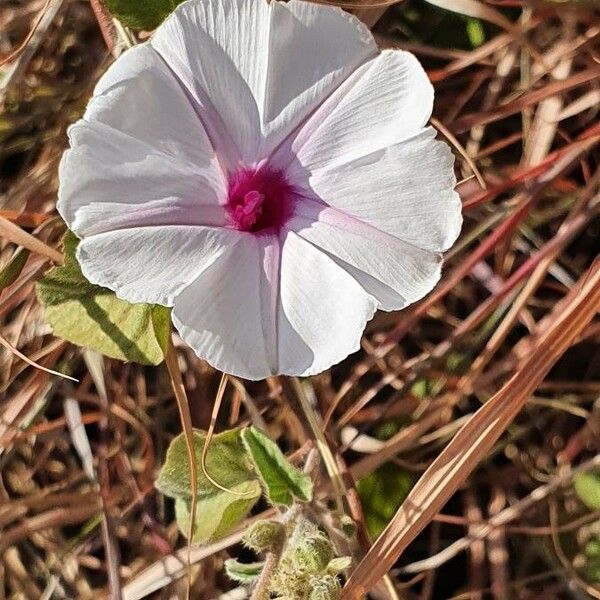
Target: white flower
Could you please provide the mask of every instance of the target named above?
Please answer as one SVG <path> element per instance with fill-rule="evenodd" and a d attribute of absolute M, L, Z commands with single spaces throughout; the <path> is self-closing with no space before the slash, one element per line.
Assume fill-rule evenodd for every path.
<path fill-rule="evenodd" d="M 100 80 L 83 118 L 70 129 L 70 146 L 61 163 L 58 209 L 70 228 L 82 239 L 77 254 L 85 276 L 131 302 L 150 302 L 171 306 L 174 325 L 197 354 L 222 371 L 253 380 L 276 374 L 310 375 L 322 371 L 357 349 L 363 329 L 377 308 L 396 311 L 428 294 L 440 277 L 441 253 L 452 245 L 461 228 L 460 201 L 454 190 L 453 154 L 426 124 L 432 111 L 433 90 L 419 62 L 409 52 L 379 51 L 367 27 L 342 10 L 295 0 L 286 3 L 257 0 L 191 0 L 180 5 L 148 42 L 123 53 Z"/>

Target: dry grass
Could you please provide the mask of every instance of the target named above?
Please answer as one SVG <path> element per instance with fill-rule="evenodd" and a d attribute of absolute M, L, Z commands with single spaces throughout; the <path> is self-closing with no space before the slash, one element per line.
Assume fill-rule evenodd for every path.
<path fill-rule="evenodd" d="M 224 400 L 218 427 L 249 421 L 266 424 L 284 450 L 305 452 L 313 436 L 301 406 L 313 405 L 312 419 L 327 421 L 326 438 L 332 450 L 332 481 L 322 478 L 321 494 L 333 500 L 342 480 L 348 491 L 348 511 L 358 522 L 363 562 L 350 579 L 344 597 L 355 598 L 368 589 L 374 597 L 435 599 L 576 598 L 600 597 L 600 589 L 582 563 L 585 543 L 598 532 L 598 515 L 585 508 L 572 489 L 573 474 L 599 468 L 600 418 L 599 285 L 599 182 L 600 18 L 584 3 L 572 5 L 514 1 L 430 3 L 473 11 L 486 22 L 482 44 L 469 49 L 462 16 L 450 17 L 420 0 L 408 0 L 400 6 L 369 8 L 356 1 L 351 5 L 374 29 L 381 45 L 411 49 L 423 61 L 437 89 L 435 117 L 454 141 L 465 216 L 464 232 L 449 257 L 441 284 L 427 299 L 401 313 L 379 314 L 368 327 L 361 352 L 301 386 L 277 377 L 256 385 L 234 380 Z M 183 598 L 187 552 L 174 522 L 172 505 L 153 489 L 153 481 L 170 439 L 182 428 L 166 367 L 148 368 L 101 358 L 53 338 L 34 295 L 34 283 L 58 256 L 62 226 L 54 211 L 58 161 L 65 144 L 65 128 L 80 115 L 94 83 L 112 59 L 94 12 L 86 0 L 4 2 L 0 7 L 0 56 L 8 56 L 26 37 L 46 4 L 45 16 L 19 56 L 4 66 L 0 80 L 0 265 L 9 264 L 19 245 L 31 250 L 23 271 L 0 295 L 1 336 L 9 344 L 46 369 L 67 368 L 80 382 L 71 383 L 34 368 L 3 348 L 0 367 L 0 598 Z M 418 482 L 382 537 L 373 546 L 366 536 L 353 482 L 391 461 Z M 224 558 L 239 553 L 238 532 L 213 546 L 192 549 L 192 598 L 244 598 L 221 573 Z M 207 428 L 220 376 L 176 341 L 176 349 L 195 427 Z M 372 586 L 385 571 L 392 574 L 385 585 Z M 104 36 L 115 35 L 105 21 Z"/>

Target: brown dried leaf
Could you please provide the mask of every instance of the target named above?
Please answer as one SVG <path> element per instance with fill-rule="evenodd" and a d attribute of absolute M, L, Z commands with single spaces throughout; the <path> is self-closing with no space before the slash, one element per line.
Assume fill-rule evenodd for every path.
<path fill-rule="evenodd" d="M 392 520 L 354 572 L 347 583 L 342 596 L 344 600 L 361 598 L 384 576 L 401 554 L 444 505 L 487 453 L 512 421 L 551 368 L 592 319 L 600 308 L 600 259 L 597 259 L 587 273 L 581 278 L 580 282 L 554 310 L 554 320 L 543 334 L 539 336 L 534 350 L 518 372 L 470 419 L 423 475 L 412 490 Z"/>

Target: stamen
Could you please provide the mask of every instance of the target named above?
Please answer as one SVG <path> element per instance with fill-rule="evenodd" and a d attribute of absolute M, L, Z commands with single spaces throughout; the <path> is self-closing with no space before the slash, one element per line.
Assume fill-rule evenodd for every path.
<path fill-rule="evenodd" d="M 288 182 L 281 171 L 270 170 L 264 161 L 254 169 L 242 168 L 230 178 L 227 203 L 225 207 L 230 221 L 230 226 L 241 231 L 254 232 L 258 233 L 267 230 L 278 230 L 291 215 L 295 196 L 293 188 Z"/>

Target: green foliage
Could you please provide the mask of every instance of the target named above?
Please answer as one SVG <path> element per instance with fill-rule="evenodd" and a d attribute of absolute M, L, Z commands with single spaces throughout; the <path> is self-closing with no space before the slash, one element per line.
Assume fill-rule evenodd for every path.
<path fill-rule="evenodd" d="M 292 562 L 298 571 L 313 574 L 318 574 L 326 571 L 330 563 L 335 558 L 335 550 L 329 539 L 321 532 L 316 533 L 302 537 L 295 547 L 292 556 Z"/>
<path fill-rule="evenodd" d="M 273 571 L 269 571 L 268 591 L 266 597 L 274 597 L 280 600 L 338 600 L 342 588 L 338 575 L 347 569 L 351 563 L 351 558 L 346 556 L 338 557 L 335 546 L 324 532 L 319 529 L 315 524 L 300 513 L 292 512 L 293 516 L 286 525 L 277 521 L 260 521 L 249 528 L 244 537 L 244 543 L 259 553 L 273 551 L 279 556 L 279 560 Z M 260 575 L 263 563 L 242 564 L 234 560 L 226 561 L 226 571 L 232 579 L 241 583 L 251 583 Z"/>
<path fill-rule="evenodd" d="M 270 593 L 277 598 L 288 600 L 336 600 L 339 596 L 341 585 L 337 575 L 350 565 L 349 557 L 336 557 L 336 549 L 325 533 L 305 517 L 299 515 L 294 522 L 293 529 L 283 552 L 278 566 L 271 580 Z"/>
<path fill-rule="evenodd" d="M 290 464 L 276 444 L 264 433 L 253 427 L 248 427 L 242 431 L 242 439 L 248 453 L 263 483 L 267 497 L 272 503 L 290 506 L 295 499 L 306 502 L 311 501 L 313 484 L 309 476 L 303 473 Z"/>
<path fill-rule="evenodd" d="M 206 469 L 209 475 L 223 487 L 230 489 L 247 482 L 254 481 L 258 483 L 258 479 L 247 457 L 245 449 L 241 441 L 240 429 L 231 429 L 213 436 L 206 455 Z M 184 496 L 188 498 L 192 496 L 187 444 L 183 433 L 173 439 L 167 451 L 167 455 L 156 482 L 156 487 L 166 495 L 172 497 Z M 207 479 L 201 468 L 201 459 L 206 437 L 205 432 L 194 431 L 193 440 L 196 462 L 197 493 L 199 498 L 207 496 L 217 495 L 223 492 Z"/>
<path fill-rule="evenodd" d="M 242 540 L 246 546 L 258 553 L 263 553 L 274 549 L 282 544 L 285 538 L 285 526 L 279 522 L 275 521 L 260 520 L 249 527 L 245 533 Z"/>
<path fill-rule="evenodd" d="M 577 494 L 581 501 L 591 510 L 600 510 L 600 470 L 578 474 L 574 479 L 574 487 Z"/>
<path fill-rule="evenodd" d="M 423 399 L 429 397 L 435 396 L 440 393 L 444 386 L 444 380 L 434 380 L 421 378 L 416 380 L 414 384 L 411 387 L 411 394 L 418 398 Z"/>
<path fill-rule="evenodd" d="M 410 40 L 436 47 L 467 50 L 471 50 L 489 39 L 488 30 L 494 31 L 494 27 L 481 20 L 441 8 L 422 0 L 416 0 L 399 4 L 397 9 L 399 25 Z"/>
<path fill-rule="evenodd" d="M 251 427 L 242 430 L 232 429 L 213 436 L 206 454 L 205 466 L 208 475 L 220 485 L 216 487 L 204 473 L 201 467 L 203 449 L 206 442 L 206 434 L 198 431 L 193 432 L 193 441 L 196 465 L 197 497 L 193 542 L 217 539 L 224 535 L 244 518 L 261 496 L 263 490 L 272 502 L 281 503 L 289 499 L 290 505 L 295 497 L 305 501 L 310 500 L 312 493 L 312 482 L 309 477 L 292 466 L 278 448 L 266 435 Z M 192 491 L 186 438 L 182 433 L 171 442 L 155 485 L 160 491 L 176 500 L 176 517 L 180 528 L 186 535 L 189 531 Z M 284 528 L 279 522 L 261 521 L 247 532 L 245 542 L 259 552 L 267 550 L 279 537 L 283 542 Z"/>
<path fill-rule="evenodd" d="M 584 552 L 586 561 L 584 569 L 586 579 L 593 584 L 600 583 L 600 536 L 587 542 Z"/>
<path fill-rule="evenodd" d="M 264 565 L 264 562 L 245 563 L 241 563 L 235 559 L 229 559 L 225 561 L 225 569 L 227 574 L 233 581 L 244 584 L 254 582 L 259 577 Z"/>
<path fill-rule="evenodd" d="M 330 575 L 324 575 L 321 579 L 313 578 L 310 583 L 310 587 L 309 600 L 336 600 L 340 597 L 341 585 L 338 578 Z"/>
<path fill-rule="evenodd" d="M 52 268 L 37 284 L 37 296 L 45 308 L 45 314 L 56 335 L 78 345 L 93 349 L 110 357 L 144 364 L 157 365 L 164 360 L 170 329 L 170 310 L 161 306 L 145 304 L 131 304 L 118 298 L 111 290 L 88 282 L 83 275 L 75 256 L 79 239 L 71 232 L 67 232 L 63 241 L 65 257 L 65 265 Z"/>
<path fill-rule="evenodd" d="M 354 537 L 356 533 L 356 525 L 354 521 L 350 516 L 346 515 L 342 515 L 340 519 L 340 528 L 342 532 L 346 537 L 350 539 Z"/>
<path fill-rule="evenodd" d="M 204 475 L 201 466 L 201 457 L 207 434 L 200 432 L 194 432 L 193 442 L 196 459 L 197 501 L 195 516 L 193 542 L 214 540 L 224 535 L 244 518 L 261 496 L 261 486 L 247 459 L 244 447 L 241 442 L 239 428 L 216 434 L 211 441 L 206 456 L 206 469 L 211 478 L 231 493 L 217 487 Z M 175 498 L 176 518 L 182 533 L 188 535 L 192 493 L 188 455 L 185 437 L 182 433 L 172 441 L 168 449 L 166 459 L 155 484 L 158 489 L 168 496 Z"/>
<path fill-rule="evenodd" d="M 202 497 L 197 501 L 192 539 L 193 543 L 208 542 L 221 538 L 244 519 L 261 495 L 260 484 L 256 481 L 245 481 L 230 488 L 232 493 L 225 492 L 216 488 L 216 492 L 211 495 Z M 177 496 L 175 504 L 176 519 L 181 532 L 187 536 L 189 532 L 191 501 L 191 497 Z"/>
<path fill-rule="evenodd" d="M 350 567 L 352 561 L 351 557 L 347 556 L 343 556 L 334 558 L 329 562 L 326 568 L 327 572 L 333 575 L 341 573 Z"/>
<path fill-rule="evenodd" d="M 486 40 L 486 36 L 482 21 L 478 19 L 474 18 L 467 18 L 466 27 L 467 35 L 472 47 L 476 48 L 482 45 Z"/>
<path fill-rule="evenodd" d="M 365 522 L 369 533 L 374 539 L 382 532 L 408 494 L 414 483 L 413 475 L 393 463 L 386 463 L 377 470 L 361 479 L 357 485 L 357 489 L 365 516 Z"/>
<path fill-rule="evenodd" d="M 113 16 L 130 28 L 135 29 L 151 30 L 156 28 L 183 0 L 105 0 L 106 6 Z"/>
<path fill-rule="evenodd" d="M 401 426 L 398 420 L 385 420 L 375 426 L 373 432 L 373 437 L 377 439 L 382 441 L 386 441 L 390 439 L 399 432 Z"/>
<path fill-rule="evenodd" d="M 29 250 L 22 248 L 16 252 L 9 262 L 0 272 L 0 291 L 14 283 L 24 267 L 30 254 Z"/>

